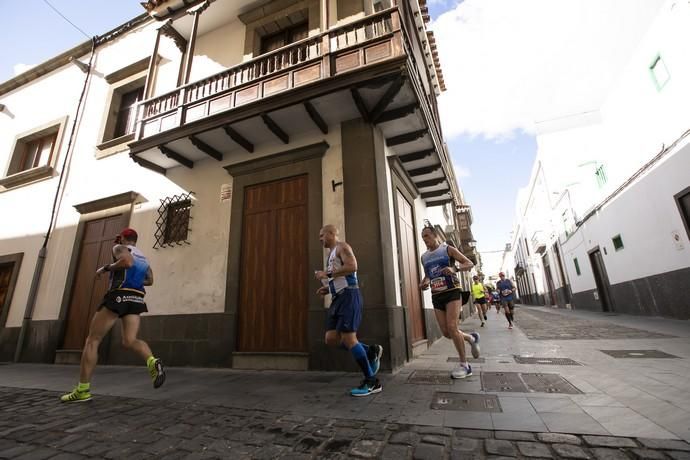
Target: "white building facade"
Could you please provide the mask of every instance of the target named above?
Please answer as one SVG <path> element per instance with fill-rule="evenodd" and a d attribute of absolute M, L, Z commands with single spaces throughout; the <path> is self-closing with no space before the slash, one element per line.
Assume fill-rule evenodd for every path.
<path fill-rule="evenodd" d="M 335 224 L 356 252 L 366 310 L 361 340 L 383 344 L 388 351 L 385 367 L 396 368 L 439 337 L 430 300 L 419 291 L 422 226 L 427 219 L 462 244 L 458 212 L 464 204 L 441 133 L 435 99 L 444 86 L 439 63 L 432 57 L 433 35 L 425 31 L 426 9 L 416 1 L 286 0 L 155 1 L 146 2 L 147 13 L 0 85 L 0 210 L 8 217 L 0 230 L 0 361 L 76 362 L 86 336 L 89 322 L 107 286 L 92 276 L 97 267 L 110 261 L 113 236 L 127 225 L 139 231 L 139 244 L 151 262 L 156 281 L 145 296 L 150 312 L 142 317 L 141 335 L 169 365 L 226 366 L 249 368 L 347 369 L 348 359 L 323 345 L 324 302 L 315 294 L 314 270 L 323 267 L 325 255 L 317 237 L 322 224 Z M 104 363 L 130 363 L 134 357 L 121 350 L 118 328 L 102 348 Z"/>
<path fill-rule="evenodd" d="M 599 108 L 590 112 L 539 125 L 537 137 L 538 151 L 524 202 L 520 203 L 512 251 L 515 262 L 514 270 L 521 284 L 523 300 L 538 304 L 646 315 L 659 315 L 686 319 L 690 317 L 690 282 L 689 222 L 690 216 L 690 148 L 687 137 L 690 126 L 690 89 L 685 83 L 690 76 L 690 63 L 686 58 L 690 50 L 690 4 L 670 1 L 663 6 L 614 87 Z"/>

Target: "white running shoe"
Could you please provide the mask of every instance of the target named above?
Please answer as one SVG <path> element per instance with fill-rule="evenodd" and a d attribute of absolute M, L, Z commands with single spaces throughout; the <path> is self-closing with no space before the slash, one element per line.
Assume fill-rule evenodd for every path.
<path fill-rule="evenodd" d="M 473 331 L 470 335 L 473 337 L 473 341 L 470 343 L 471 347 L 471 351 L 473 358 L 477 359 L 480 355 L 480 349 L 479 345 L 480 337 L 478 333 L 474 332 Z"/>
<path fill-rule="evenodd" d="M 467 367 L 466 367 L 462 365 L 459 365 L 451 371 L 451 377 L 455 379 L 463 379 L 472 375 L 472 369 L 469 363 Z"/>

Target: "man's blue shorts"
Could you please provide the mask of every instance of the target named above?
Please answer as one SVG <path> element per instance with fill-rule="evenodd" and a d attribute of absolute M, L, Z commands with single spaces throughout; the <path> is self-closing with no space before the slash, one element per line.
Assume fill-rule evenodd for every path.
<path fill-rule="evenodd" d="M 362 297 L 359 288 L 353 288 L 347 287 L 334 296 L 326 316 L 326 330 L 335 330 L 339 332 L 357 332 L 362 319 Z"/>

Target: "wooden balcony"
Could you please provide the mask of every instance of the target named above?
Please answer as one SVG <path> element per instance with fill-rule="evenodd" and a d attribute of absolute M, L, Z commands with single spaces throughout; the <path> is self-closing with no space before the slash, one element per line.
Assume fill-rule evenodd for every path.
<path fill-rule="evenodd" d="M 261 56 L 199 81 L 188 84 L 165 94 L 141 102 L 139 107 L 137 137 L 132 147 L 136 148 L 138 141 L 191 123 L 213 115 L 267 99 L 276 94 L 315 83 L 386 60 L 404 56 L 397 9 L 393 8 L 367 17 L 361 20 L 300 41 Z"/>
<path fill-rule="evenodd" d="M 399 7 L 394 7 L 268 53 L 209 77 L 140 103 L 135 141 L 130 144 L 130 156 L 140 165 L 164 174 L 169 169 L 181 166 L 192 169 L 196 162 L 210 158 L 228 163 L 236 161 L 238 150 L 244 155 L 262 144 L 278 147 L 305 133 L 327 134 L 331 126 L 359 117 L 380 128 L 397 168 L 404 170 L 421 197 L 430 206 L 453 203 L 458 195 L 456 183 L 440 131 L 438 118 L 422 79 L 425 64 L 414 62 L 411 41 L 412 33 L 401 24 Z"/>

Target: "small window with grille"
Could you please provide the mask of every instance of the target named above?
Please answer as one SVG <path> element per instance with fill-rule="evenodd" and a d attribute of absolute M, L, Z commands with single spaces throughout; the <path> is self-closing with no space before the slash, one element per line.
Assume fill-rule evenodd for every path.
<path fill-rule="evenodd" d="M 191 209 L 193 205 L 192 195 L 193 191 L 188 194 L 176 195 L 161 200 L 161 204 L 158 210 L 159 216 L 156 222 L 157 226 L 154 248 L 161 248 L 179 245 L 190 244 L 188 240 L 189 239 L 191 216 Z"/>
<path fill-rule="evenodd" d="M 574 258 L 574 264 L 576 272 L 576 273 L 579 277 L 581 274 L 579 263 L 577 258 Z"/>

